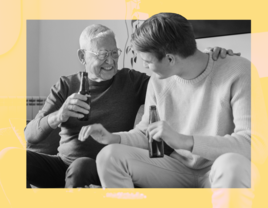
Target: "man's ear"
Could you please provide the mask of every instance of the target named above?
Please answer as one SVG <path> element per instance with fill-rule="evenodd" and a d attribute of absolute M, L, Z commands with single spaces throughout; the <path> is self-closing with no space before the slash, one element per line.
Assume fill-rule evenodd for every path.
<path fill-rule="evenodd" d="M 85 58 L 83 49 L 78 49 L 77 52 L 78 57 L 80 61 L 84 66 L 85 63 Z"/>
<path fill-rule="evenodd" d="M 170 65 L 173 66 L 175 63 L 175 56 L 172 54 L 166 54 L 167 59 Z"/>

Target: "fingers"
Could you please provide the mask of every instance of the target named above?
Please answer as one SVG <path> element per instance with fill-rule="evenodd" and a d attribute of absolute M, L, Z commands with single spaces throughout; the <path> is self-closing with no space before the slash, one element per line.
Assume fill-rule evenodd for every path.
<path fill-rule="evenodd" d="M 85 102 L 87 100 L 87 96 L 74 93 L 66 100 L 65 109 L 66 107 L 69 112 L 75 112 L 79 114 L 88 114 L 90 109 L 90 108 L 89 104 Z M 70 116 L 75 115 L 76 115 L 77 118 L 77 114 L 70 113 Z"/>
<path fill-rule="evenodd" d="M 90 109 L 90 108 L 89 104 L 84 101 L 77 98 L 70 98 L 69 103 L 75 105 L 79 106 L 86 109 Z"/>
<path fill-rule="evenodd" d="M 216 61 L 217 60 L 222 49 L 219 47 L 214 47 L 212 51 L 212 59 Z"/>
<path fill-rule="evenodd" d="M 107 132 L 105 128 L 100 124 L 94 124 L 92 125 L 91 125 L 83 127 L 82 128 L 80 131 L 78 139 L 79 140 L 82 142 L 84 142 L 89 136 L 93 136 L 91 137 L 98 141 L 100 140 L 102 135 L 106 132 Z"/>
<path fill-rule="evenodd" d="M 83 101 L 85 101 L 87 100 L 87 96 L 74 93 L 65 100 L 64 104 L 63 104 L 58 112 L 57 116 L 60 122 L 66 122 L 69 118 L 70 117 L 80 118 L 84 117 L 84 114 L 88 114 L 90 109 L 90 105 Z"/>
<path fill-rule="evenodd" d="M 158 122 L 156 122 L 149 125 L 147 129 L 146 136 L 148 137 L 150 142 L 151 142 L 151 139 L 153 139 L 157 141 L 161 141 L 161 140 L 163 136 L 164 130 L 164 126 L 162 122 L 160 121 Z"/>
<path fill-rule="evenodd" d="M 163 131 L 162 133 L 161 129 L 156 128 L 152 130 L 149 132 L 149 139 L 151 143 L 151 139 L 153 139 L 157 141 L 161 141 L 162 139 L 162 135 Z"/>
<path fill-rule="evenodd" d="M 227 49 L 227 54 L 231 56 L 235 56 L 234 55 L 236 56 L 240 56 L 242 54 L 240 53 L 234 53 L 230 48 L 228 51 Z"/>
<path fill-rule="evenodd" d="M 82 129 L 80 131 L 78 138 L 79 141 L 84 142 L 87 138 L 86 133 L 86 129 L 87 131 L 88 126 L 86 126 L 82 127 Z"/>
<path fill-rule="evenodd" d="M 227 54 L 227 53 L 226 49 L 221 49 L 220 57 L 223 58 L 225 58 Z"/>
<path fill-rule="evenodd" d="M 106 129 L 100 124 L 94 124 L 89 126 L 88 125 L 87 133 L 90 135 L 96 133 L 101 133 L 106 131 Z"/>
<path fill-rule="evenodd" d="M 213 50 L 213 48 L 209 47 L 205 48 L 207 49 L 203 49 L 205 50 L 202 52 L 207 53 L 214 51 Z"/>
<path fill-rule="evenodd" d="M 77 94 L 79 93 L 74 93 L 69 97 L 73 99 L 78 99 L 84 101 L 88 100 L 87 99 L 87 95 Z"/>
<path fill-rule="evenodd" d="M 89 96 L 90 98 L 90 95 L 83 95 L 76 93 L 72 94 L 71 97 L 70 95 L 68 99 L 70 104 L 76 105 L 89 110 L 90 108 L 89 104 L 87 103 L 86 102 Z"/>
<path fill-rule="evenodd" d="M 227 54 L 231 56 L 235 55 L 234 54 L 232 50 L 230 48 L 228 51 L 227 49 Z"/>
<path fill-rule="evenodd" d="M 79 114 L 79 112 L 83 114 L 88 114 L 89 112 L 89 110 L 87 110 L 77 105 L 73 104 L 68 104 L 67 107 L 69 111 L 74 112 L 78 112 Z"/>
<path fill-rule="evenodd" d="M 224 59 L 224 57 L 225 59 L 227 55 L 234 56 L 234 55 L 239 56 L 242 54 L 240 53 L 234 53 L 231 49 L 227 50 L 223 48 L 217 47 L 212 48 L 214 49 L 209 48 L 205 49 L 204 53 L 205 52 L 208 51 L 210 49 L 212 52 L 212 58 L 215 62 L 219 57 L 219 56 Z"/>
<path fill-rule="evenodd" d="M 79 140 L 82 142 L 83 142 L 91 135 L 92 129 L 92 125 L 88 125 L 90 126 L 86 126 L 82 127 L 82 129 L 80 131 L 78 139 Z"/>
<path fill-rule="evenodd" d="M 80 114 L 76 112 L 70 111 L 67 113 L 68 117 L 81 118 L 85 117 L 84 116 L 84 114 Z"/>
<path fill-rule="evenodd" d="M 161 125 L 161 121 L 157 121 L 159 122 L 155 122 L 153 123 L 148 125 L 147 130 L 147 131 L 151 132 L 150 131 L 156 128 L 160 125 Z"/>

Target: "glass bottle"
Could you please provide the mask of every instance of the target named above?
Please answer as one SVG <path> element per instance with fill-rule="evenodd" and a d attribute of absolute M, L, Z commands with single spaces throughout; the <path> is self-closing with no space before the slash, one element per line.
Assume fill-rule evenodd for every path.
<path fill-rule="evenodd" d="M 89 87 L 88 74 L 87 72 L 82 72 L 80 82 L 80 88 L 78 93 L 84 95 L 90 95 L 88 96 L 87 96 L 87 100 L 85 102 L 90 105 L 91 103 L 90 91 Z M 88 121 L 89 119 L 90 114 L 90 110 L 89 108 L 89 112 L 88 114 L 84 114 L 84 117 L 82 118 L 78 118 L 78 120 L 83 121 Z"/>
<path fill-rule="evenodd" d="M 151 158 L 155 158 L 164 157 L 164 143 L 162 139 L 160 140 L 162 141 L 157 141 L 150 137 L 148 133 L 147 135 L 149 146 L 149 157 Z M 158 115 L 157 113 L 156 106 L 150 106 L 149 113 L 149 124 L 159 121 Z"/>

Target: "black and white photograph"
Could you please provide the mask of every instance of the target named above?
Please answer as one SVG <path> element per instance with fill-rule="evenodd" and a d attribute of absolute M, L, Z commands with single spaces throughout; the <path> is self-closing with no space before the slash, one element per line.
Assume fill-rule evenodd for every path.
<path fill-rule="evenodd" d="M 250 160 L 251 130 L 250 42 L 251 22 L 247 20 L 217 20 L 188 20 L 178 14 L 168 13 L 160 13 L 146 20 L 82 20 L 27 20 L 27 125 L 25 131 L 25 137 L 27 141 L 27 187 L 54 188 L 210 188 L 251 188 Z"/>

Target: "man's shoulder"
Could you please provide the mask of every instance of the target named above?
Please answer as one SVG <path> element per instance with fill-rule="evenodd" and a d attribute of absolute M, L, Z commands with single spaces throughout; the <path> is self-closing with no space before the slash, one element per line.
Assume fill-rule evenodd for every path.
<path fill-rule="evenodd" d="M 79 72 L 74 74 L 69 75 L 61 76 L 59 81 L 64 83 L 65 84 L 69 85 L 70 84 L 79 83 L 80 78 L 81 76 Z"/>
<path fill-rule="evenodd" d="M 247 59 L 243 57 L 237 56 L 228 56 L 224 59 L 218 59 L 218 60 L 214 62 L 213 71 L 216 72 L 218 71 L 219 73 L 222 72 L 228 76 L 231 75 L 237 75 L 239 76 L 243 74 L 250 74 L 251 72 L 251 62 Z"/>
<path fill-rule="evenodd" d="M 121 77 L 119 78 L 129 79 L 133 81 L 136 81 L 140 79 L 144 80 L 148 80 L 149 78 L 149 76 L 142 72 L 137 71 L 133 69 L 126 68 L 122 68 L 124 69 L 118 70 L 118 72 L 116 76 Z"/>
<path fill-rule="evenodd" d="M 52 89 L 57 90 L 55 91 L 61 92 L 70 93 L 77 90 L 79 88 L 80 84 L 80 74 L 79 72 L 74 74 L 69 75 L 61 76 L 58 80 L 52 87 Z"/>
<path fill-rule="evenodd" d="M 122 75 L 126 75 L 133 74 L 138 76 L 139 75 L 147 76 L 145 73 L 138 71 L 134 69 L 125 68 L 121 68 L 123 69 L 118 70 L 118 74 Z"/>

